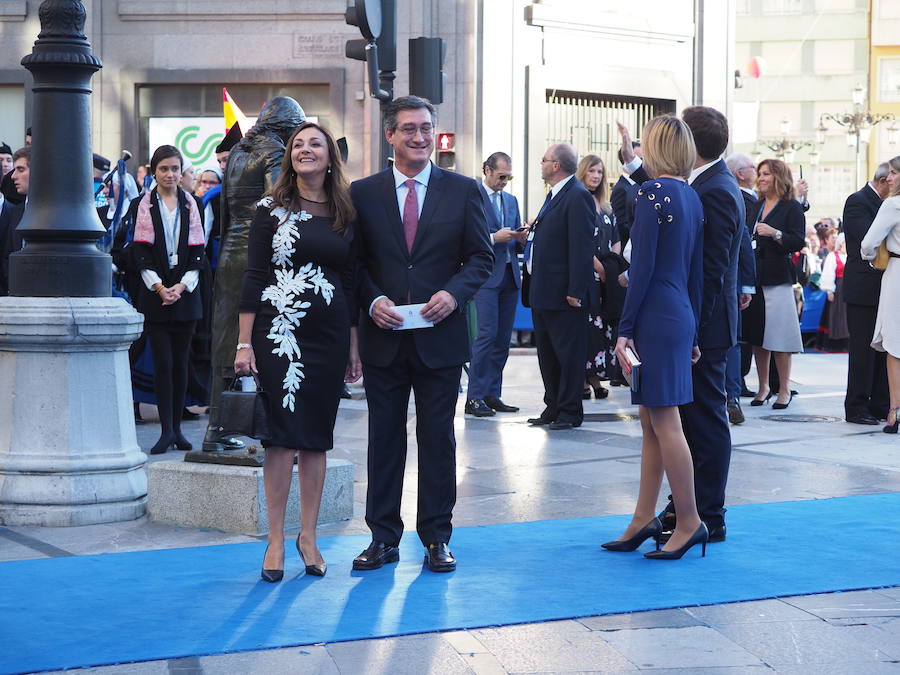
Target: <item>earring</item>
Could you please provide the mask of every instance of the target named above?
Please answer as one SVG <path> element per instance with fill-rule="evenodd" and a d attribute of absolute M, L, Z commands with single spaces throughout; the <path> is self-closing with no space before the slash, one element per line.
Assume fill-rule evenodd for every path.
<path fill-rule="evenodd" d="M 327 169 L 327 173 L 330 174 L 332 173 L 332 169 L 330 165 L 329 166 Z"/>

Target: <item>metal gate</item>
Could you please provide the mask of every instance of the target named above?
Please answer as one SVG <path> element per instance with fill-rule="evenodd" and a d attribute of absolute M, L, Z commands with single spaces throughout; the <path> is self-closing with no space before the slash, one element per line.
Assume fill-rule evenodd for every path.
<path fill-rule="evenodd" d="M 596 154 L 602 158 L 607 169 L 607 179 L 612 185 L 622 171 L 617 158 L 617 150 L 621 146 L 616 125 L 617 120 L 625 124 L 631 132 L 633 138 L 638 139 L 645 124 L 655 115 L 675 112 L 675 101 L 666 99 L 654 99 L 547 89 L 546 100 L 548 114 L 547 145 L 562 142 L 572 143 L 580 157 L 586 154 Z"/>

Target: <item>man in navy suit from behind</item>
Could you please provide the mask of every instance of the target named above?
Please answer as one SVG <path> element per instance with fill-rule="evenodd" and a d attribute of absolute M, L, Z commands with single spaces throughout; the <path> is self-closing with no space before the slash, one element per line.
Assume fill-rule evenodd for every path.
<path fill-rule="evenodd" d="M 505 152 L 494 152 L 483 163 L 483 179 L 480 188 L 494 253 L 494 266 L 489 278 L 475 295 L 474 301 L 476 310 L 478 333 L 473 345 L 469 371 L 467 398 L 465 413 L 478 417 L 493 416 L 497 412 L 517 412 L 520 408 L 505 404 L 501 398 L 502 376 L 509 352 L 509 347 L 521 280 L 517 254 L 519 244 L 524 244 L 525 231 L 520 228 L 521 219 L 517 199 L 504 190 L 512 176 L 511 159 Z"/>
<path fill-rule="evenodd" d="M 434 147 L 435 109 L 427 100 L 409 95 L 392 101 L 384 110 L 385 135 L 395 154 L 393 167 L 351 184 L 351 195 L 357 215 L 360 261 L 357 292 L 360 303 L 359 342 L 368 406 L 368 479 L 366 521 L 373 535 L 370 545 L 352 562 L 355 570 L 372 570 L 399 559 L 398 546 L 404 529 L 400 511 L 407 450 L 407 410 L 411 391 L 415 394 L 418 455 L 418 503 L 416 529 L 425 549 L 425 565 L 434 572 L 454 571 L 457 563 L 449 548 L 456 495 L 456 470 L 454 421 L 462 364 L 470 359 L 468 324 L 463 308 L 489 276 L 493 260 L 481 194 L 475 180 L 436 167 L 430 160 Z M 399 330 L 405 322 L 394 306 L 424 303 L 418 313 L 434 326 Z"/>
<path fill-rule="evenodd" d="M 703 106 L 691 106 L 682 111 L 682 118 L 691 130 L 697 147 L 697 159 L 689 182 L 700 198 L 704 211 L 704 280 L 698 339 L 701 357 L 693 369 L 693 402 L 680 407 L 683 427 L 692 454 L 698 510 L 710 533 L 710 542 L 723 541 L 726 536 L 724 500 L 732 447 L 726 404 L 726 359 L 728 350 L 736 344 L 738 333 L 738 269 L 741 234 L 746 219 L 744 201 L 736 181 L 721 157 L 728 144 L 728 120 L 717 110 Z M 633 178 L 640 183 L 650 178 L 633 156 L 627 132 L 623 127 L 623 151 Z M 671 500 L 660 516 L 665 530 L 673 531 L 676 515 Z"/>
<path fill-rule="evenodd" d="M 883 272 L 874 268 L 861 258 L 860 245 L 883 201 L 889 195 L 891 186 L 888 180 L 890 164 L 884 163 L 878 166 L 871 181 L 847 198 L 843 212 L 843 228 L 846 239 L 847 260 L 844 270 L 843 294 L 847 307 L 847 320 L 850 337 L 848 352 L 848 383 L 844 404 L 846 422 L 865 425 L 876 425 L 885 418 L 889 401 L 885 352 L 879 352 L 871 348 L 871 339 L 874 332 Z"/>
<path fill-rule="evenodd" d="M 550 188 L 543 206 L 532 224 L 525 250 L 525 274 L 523 280 L 523 303 L 532 309 L 538 360 L 544 386 L 544 409 L 539 416 L 527 421 L 534 426 L 545 426 L 554 431 L 580 426 L 583 420 L 582 396 L 587 355 L 587 306 L 593 278 L 594 234 L 596 215 L 593 197 L 574 175 L 577 168 L 577 154 L 571 145 L 562 142 L 548 148 L 541 160 L 541 176 Z"/>

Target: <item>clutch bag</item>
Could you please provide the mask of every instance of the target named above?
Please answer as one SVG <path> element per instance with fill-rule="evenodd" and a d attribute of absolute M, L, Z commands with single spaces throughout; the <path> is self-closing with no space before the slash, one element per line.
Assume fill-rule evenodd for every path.
<path fill-rule="evenodd" d="M 881 270 L 886 270 L 887 268 L 890 257 L 890 252 L 888 251 L 886 239 L 880 244 L 876 250 L 876 255 L 871 265 L 876 269 Z"/>
<path fill-rule="evenodd" d="M 240 381 L 238 377 L 233 378 L 230 385 L 221 395 L 219 415 L 221 435 L 236 435 L 249 437 L 261 440 L 267 440 L 271 438 L 269 423 L 269 405 L 267 393 L 263 390 L 257 376 L 253 375 L 256 386 L 256 391 L 245 392 L 240 390 Z"/>

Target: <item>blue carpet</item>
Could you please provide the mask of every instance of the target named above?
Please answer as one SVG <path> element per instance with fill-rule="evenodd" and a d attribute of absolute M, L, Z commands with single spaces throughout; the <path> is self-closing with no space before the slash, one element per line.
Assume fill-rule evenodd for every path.
<path fill-rule="evenodd" d="M 453 549 L 461 563 L 454 574 L 433 574 L 422 568 L 422 552 L 413 532 L 406 535 L 401 550 L 401 562 L 370 573 L 351 572 L 351 559 L 367 544 L 368 536 L 325 537 L 319 544 L 330 567 L 325 579 L 304 577 L 296 555 L 289 557 L 285 580 L 275 586 L 259 581 L 258 572 L 265 544 L 255 543 L 0 563 L 0 672 L 13 673 L 212 654 L 435 631 L 748 600 L 832 591 L 900 585 L 900 544 L 893 515 L 900 512 L 900 493 L 809 501 L 761 504 L 731 508 L 728 518 L 728 543 L 711 545 L 704 560 L 696 549 L 680 562 L 648 561 L 638 553 L 616 554 L 600 550 L 599 543 L 618 536 L 627 519 L 620 516 L 458 528 L 453 536 Z"/>

